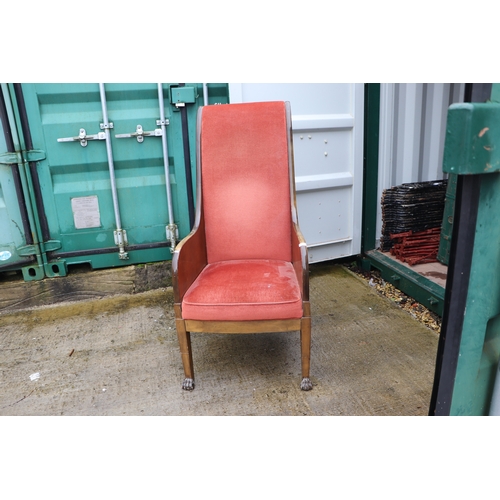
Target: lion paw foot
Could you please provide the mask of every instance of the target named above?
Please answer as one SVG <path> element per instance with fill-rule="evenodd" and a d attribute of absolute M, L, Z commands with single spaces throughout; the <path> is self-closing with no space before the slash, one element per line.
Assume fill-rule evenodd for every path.
<path fill-rule="evenodd" d="M 189 378 L 185 378 L 183 382 L 182 387 L 183 390 L 192 391 L 194 388 L 194 379 Z"/>
<path fill-rule="evenodd" d="M 300 386 L 301 390 L 306 391 L 308 391 L 312 389 L 313 387 L 312 383 L 309 378 L 303 378 Z"/>

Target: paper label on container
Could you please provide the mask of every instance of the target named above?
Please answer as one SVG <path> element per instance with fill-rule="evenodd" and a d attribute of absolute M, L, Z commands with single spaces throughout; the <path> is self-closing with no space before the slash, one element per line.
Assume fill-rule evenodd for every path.
<path fill-rule="evenodd" d="M 71 203 L 74 220 L 75 229 L 84 229 L 101 227 L 100 215 L 97 195 L 93 195 L 91 196 L 72 198 Z"/>

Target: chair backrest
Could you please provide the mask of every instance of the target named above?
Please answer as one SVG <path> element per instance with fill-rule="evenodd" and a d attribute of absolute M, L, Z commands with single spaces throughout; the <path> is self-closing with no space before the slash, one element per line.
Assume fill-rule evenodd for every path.
<path fill-rule="evenodd" d="M 230 260 L 253 259 L 266 259 L 291 260 L 291 195 L 289 157 L 289 132 L 286 116 L 286 104 L 282 102 L 259 102 L 208 106 L 201 109 L 201 180 L 208 263 Z"/>

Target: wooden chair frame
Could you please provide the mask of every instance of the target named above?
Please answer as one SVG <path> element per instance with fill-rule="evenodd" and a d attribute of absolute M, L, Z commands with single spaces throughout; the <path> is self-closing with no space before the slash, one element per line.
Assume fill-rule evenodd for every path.
<path fill-rule="evenodd" d="M 175 318 L 180 349 L 185 376 L 182 386 L 184 390 L 194 390 L 194 372 L 190 332 L 207 333 L 258 333 L 300 331 L 301 346 L 302 390 L 312 390 L 310 378 L 311 320 L 309 294 L 308 252 L 306 242 L 299 228 L 297 212 L 293 155 L 293 148 L 290 105 L 286 102 L 286 117 L 288 133 L 289 169 L 290 174 L 292 239 L 292 262 L 301 291 L 302 299 L 302 318 L 294 319 L 247 321 L 203 321 L 184 319 L 182 315 L 182 302 L 184 295 L 207 264 L 207 258 L 201 184 L 202 173 L 201 142 L 201 119 L 203 108 L 199 109 L 197 120 L 197 199 L 195 222 L 192 231 L 176 246 L 172 260 Z"/>

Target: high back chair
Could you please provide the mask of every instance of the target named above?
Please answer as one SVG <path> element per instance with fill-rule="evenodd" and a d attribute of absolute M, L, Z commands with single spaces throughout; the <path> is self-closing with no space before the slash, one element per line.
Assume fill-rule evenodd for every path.
<path fill-rule="evenodd" d="M 217 333 L 248 333 L 300 331 L 302 372 L 301 390 L 309 390 L 313 388 L 309 378 L 311 333 L 307 246 L 299 228 L 296 208 L 290 106 L 282 101 L 205 106 L 199 109 L 197 124 L 197 203 L 194 229 L 176 246 L 172 262 L 176 325 L 185 376 L 182 389 L 194 390 L 194 374 L 190 332 Z"/>

